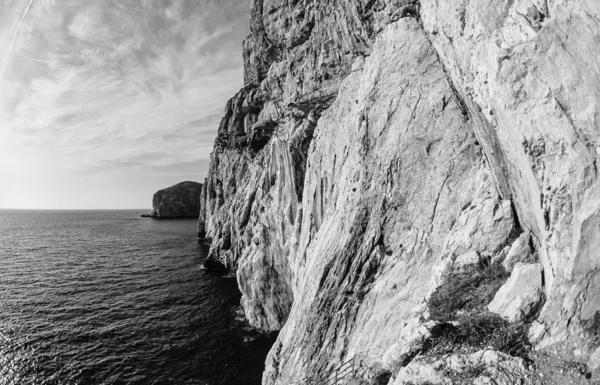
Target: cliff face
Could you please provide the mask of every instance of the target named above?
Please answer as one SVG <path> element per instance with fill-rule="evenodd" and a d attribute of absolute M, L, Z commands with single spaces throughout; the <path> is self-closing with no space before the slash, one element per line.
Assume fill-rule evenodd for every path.
<path fill-rule="evenodd" d="M 539 348 L 559 353 L 562 358 L 587 363 L 591 371 L 600 365 L 597 334 L 600 330 L 600 260 L 597 254 L 600 202 L 596 158 L 600 152 L 599 112 L 600 88 L 600 6 L 593 0 L 516 0 L 380 1 L 253 0 L 252 34 L 244 43 L 246 86 L 228 103 L 212 156 L 210 171 L 203 190 L 198 235 L 212 240 L 211 256 L 236 271 L 245 313 L 252 324 L 265 330 L 282 330 L 268 359 L 263 384 L 289 384 L 326 373 L 352 357 L 360 357 L 369 367 L 390 370 L 392 383 L 417 382 L 414 367 L 422 364 L 414 356 L 425 349 L 442 320 L 438 314 L 440 293 L 465 272 L 478 277 L 502 265 L 497 286 L 479 299 L 494 302 L 489 309 L 514 321 L 534 325 L 530 340 Z M 509 286 L 519 288 L 522 271 L 542 274 L 539 280 L 530 280 L 531 296 L 512 298 Z M 502 289 L 495 293 L 512 271 L 513 275 Z M 500 352 L 493 357 L 507 363 Z M 487 360 L 481 354 L 472 360 Z"/>
<path fill-rule="evenodd" d="M 201 183 L 186 181 L 159 191 L 153 195 L 153 211 L 150 216 L 154 218 L 198 218 L 200 211 L 200 196 L 203 188 Z"/>
<path fill-rule="evenodd" d="M 422 1 L 423 23 L 463 99 L 475 121 L 474 128 L 495 168 L 499 188 L 514 200 L 520 221 L 531 233 L 543 267 L 548 300 L 540 319 L 550 328 L 543 345 L 559 344 L 555 348 L 566 354 L 580 355 L 593 336 L 581 330 L 588 330 L 600 319 L 600 259 L 598 255 L 600 201 L 598 179 L 597 158 L 600 153 L 600 106 L 600 60 L 600 3 L 596 1 L 531 1 L 434 2 Z"/>

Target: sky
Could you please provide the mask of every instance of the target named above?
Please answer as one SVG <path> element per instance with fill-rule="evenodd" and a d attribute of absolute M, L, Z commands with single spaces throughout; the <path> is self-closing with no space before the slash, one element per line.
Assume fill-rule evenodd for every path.
<path fill-rule="evenodd" d="M 242 41 L 249 33 L 249 0 L 0 0 L 0 208 L 51 209 L 105 209 L 150 208 L 153 192 L 185 180 L 202 181 L 206 175 L 210 154 L 226 101 L 243 85 Z"/>

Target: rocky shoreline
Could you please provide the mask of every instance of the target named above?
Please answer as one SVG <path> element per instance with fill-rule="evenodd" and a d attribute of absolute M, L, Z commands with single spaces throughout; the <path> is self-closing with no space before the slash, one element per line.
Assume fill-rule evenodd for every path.
<path fill-rule="evenodd" d="M 251 34 L 244 43 L 245 87 L 228 102 L 211 157 L 210 170 L 201 190 L 198 237 L 212 241 L 208 263 L 236 274 L 246 317 L 255 328 L 280 332 L 267 360 L 263 385 L 287 385 L 322 381 L 349 362 L 362 364 L 340 383 L 432 384 L 521 384 L 597 383 L 600 373 L 600 264 L 597 253 L 600 230 L 600 181 L 596 164 L 600 148 L 600 5 L 590 0 L 447 1 L 423 0 L 350 0 L 342 2 L 275 0 L 252 0 Z"/>
<path fill-rule="evenodd" d="M 165 217 L 159 216 L 152 213 L 147 213 L 139 215 L 142 218 L 146 218 L 160 220 L 168 220 L 189 219 L 198 219 L 198 216 L 193 215 L 191 216 L 183 216 Z"/>

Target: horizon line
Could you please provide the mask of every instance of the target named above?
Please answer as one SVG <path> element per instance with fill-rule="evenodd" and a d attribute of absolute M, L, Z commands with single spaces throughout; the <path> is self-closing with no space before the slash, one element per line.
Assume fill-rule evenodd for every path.
<path fill-rule="evenodd" d="M 150 208 L 6 208 L 0 207 L 0 210 L 28 211 L 123 211 L 144 210 L 153 210 Z"/>

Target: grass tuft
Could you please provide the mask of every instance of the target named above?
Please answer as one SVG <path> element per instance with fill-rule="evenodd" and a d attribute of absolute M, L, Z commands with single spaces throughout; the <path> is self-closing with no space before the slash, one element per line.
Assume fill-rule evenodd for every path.
<path fill-rule="evenodd" d="M 440 322 L 431 331 L 432 335 L 425 349 L 430 354 L 446 354 L 459 351 L 464 353 L 468 353 L 483 349 L 491 349 L 503 352 L 510 355 L 527 359 L 530 348 L 527 336 L 529 325 L 521 324 L 512 324 L 495 314 L 488 312 L 486 307 L 493 299 L 496 293 L 508 278 L 509 274 L 499 262 L 487 266 L 451 276 L 432 295 L 429 302 L 429 310 L 431 319 Z"/>
<path fill-rule="evenodd" d="M 584 329 L 588 334 L 590 338 L 590 345 L 593 347 L 600 347 L 600 311 L 597 311 L 591 319 L 583 322 Z"/>
<path fill-rule="evenodd" d="M 432 294 L 429 303 L 429 310 L 431 319 L 444 322 L 455 320 L 460 312 L 470 312 L 476 310 L 483 310 L 487 304 L 493 300 L 495 294 L 508 278 L 509 274 L 499 262 L 495 264 L 491 264 L 478 271 L 469 271 L 453 275 Z"/>
<path fill-rule="evenodd" d="M 528 340 L 528 324 L 512 324 L 493 313 L 486 312 L 479 314 L 465 314 L 452 323 L 448 322 L 441 323 L 432 329 L 432 336 L 428 342 L 427 351 L 433 354 L 446 354 L 462 350 L 465 354 L 483 349 L 493 349 L 510 355 L 527 359 L 530 348 Z"/>

